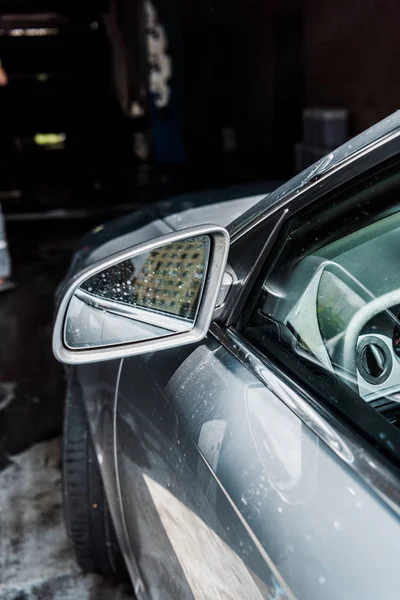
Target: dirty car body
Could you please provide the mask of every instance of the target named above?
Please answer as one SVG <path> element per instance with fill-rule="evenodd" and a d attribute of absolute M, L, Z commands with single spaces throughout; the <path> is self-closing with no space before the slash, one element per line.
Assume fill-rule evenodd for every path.
<path fill-rule="evenodd" d="M 117 251 L 158 236 L 206 222 L 226 227 L 230 237 L 228 267 L 234 278 L 222 305 L 217 308 L 207 335 L 199 342 L 112 360 L 69 367 L 80 387 L 114 527 L 138 598 L 189 599 L 206 598 L 335 600 L 397 598 L 396 570 L 400 556 L 400 449 L 398 423 L 400 364 L 397 352 L 400 277 L 395 192 L 399 189 L 400 117 L 397 113 L 350 142 L 281 187 L 262 198 L 257 195 L 182 212 L 147 223 L 94 249 L 85 259 L 85 267 Z"/>

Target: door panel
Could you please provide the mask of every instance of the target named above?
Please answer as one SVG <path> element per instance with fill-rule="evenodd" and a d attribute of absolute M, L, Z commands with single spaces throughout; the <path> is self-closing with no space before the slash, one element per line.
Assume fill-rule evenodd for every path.
<path fill-rule="evenodd" d="M 151 598 L 225 598 L 274 599 L 293 598 L 289 586 L 299 600 L 373 599 L 394 597 L 390 577 L 400 558 L 396 544 L 398 523 L 395 517 L 334 453 L 274 394 L 227 351 L 210 338 L 182 361 L 165 352 L 125 362 L 119 395 L 118 416 L 119 472 L 127 525 L 143 577 Z M 137 501 L 140 489 L 145 490 L 144 501 Z M 154 571 L 155 556 L 158 570 Z"/>
<path fill-rule="evenodd" d="M 248 527 L 256 534 L 265 559 L 260 572 L 253 562 L 247 563 L 262 580 L 269 557 L 299 600 L 332 600 L 357 598 L 370 599 L 395 597 L 391 575 L 399 558 L 398 538 L 400 534 L 398 519 L 345 464 L 271 391 L 224 348 L 207 354 L 204 347 L 195 351 L 176 372 L 166 388 L 169 399 L 175 405 L 182 425 L 190 437 L 200 446 L 202 439 L 201 431 L 205 423 L 216 419 L 221 432 L 221 421 L 226 422 L 217 461 L 212 446 L 199 449 L 212 466 L 219 484 L 213 506 L 217 522 L 232 535 L 232 524 L 225 519 L 225 506 L 220 500 L 223 487 Z M 239 555 L 245 556 L 246 549 L 238 536 L 232 543 Z M 378 556 L 375 548 L 381 548 Z"/>
<path fill-rule="evenodd" d="M 179 458 L 174 453 L 177 437 L 177 420 L 167 403 L 163 394 L 147 367 L 147 361 L 140 356 L 134 361 L 125 359 L 121 375 L 118 398 L 116 429 L 116 436 L 119 480 L 122 503 L 131 552 L 136 558 L 145 591 L 145 597 L 171 600 L 182 597 L 192 600 L 193 596 L 188 586 L 172 545 L 165 533 L 156 505 L 153 500 L 155 487 L 167 490 L 175 489 L 174 471 Z"/>
<path fill-rule="evenodd" d="M 211 467 L 218 468 L 219 455 L 226 432 L 227 415 L 213 411 L 213 397 L 193 411 L 190 404 L 185 407 L 185 385 L 180 396 L 174 392 L 180 373 L 168 383 L 168 374 L 175 371 L 174 364 L 183 364 L 178 352 L 160 353 L 125 361 L 122 371 L 118 396 L 117 425 L 118 470 L 125 520 L 132 551 L 136 558 L 143 582 L 149 598 L 203 600 L 270 600 L 292 598 L 283 591 L 282 585 L 269 559 L 254 537 L 245 520 L 220 485 Z M 190 362 L 202 359 L 203 366 L 213 360 L 213 353 L 219 346 L 211 339 L 209 344 L 196 349 Z M 190 418 L 200 427 L 197 436 L 200 448 L 188 434 Z M 214 397 L 222 397 L 224 381 L 215 379 Z M 210 463 L 206 461 L 201 452 L 207 453 Z M 204 381 L 199 387 L 207 388 Z"/>

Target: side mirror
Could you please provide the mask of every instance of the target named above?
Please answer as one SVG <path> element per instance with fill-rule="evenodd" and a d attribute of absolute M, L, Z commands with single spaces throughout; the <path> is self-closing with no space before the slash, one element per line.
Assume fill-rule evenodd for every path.
<path fill-rule="evenodd" d="M 229 237 L 227 231 L 221 227 L 209 225 L 179 231 L 135 246 L 101 261 L 85 270 L 66 286 L 61 298 L 56 316 L 53 334 L 53 351 L 56 359 L 68 364 L 81 364 L 131 356 L 196 342 L 204 338 L 210 325 L 225 269 L 229 247 Z"/>

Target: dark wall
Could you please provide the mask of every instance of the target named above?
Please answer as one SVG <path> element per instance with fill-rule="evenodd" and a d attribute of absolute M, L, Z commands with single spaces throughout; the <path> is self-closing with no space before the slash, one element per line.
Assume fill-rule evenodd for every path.
<path fill-rule="evenodd" d="M 400 88 L 395 75 L 400 56 L 400 37 L 397 29 L 400 19 L 400 3 L 396 0 L 269 0 L 226 0 L 197 2 L 185 0 L 184 5 L 185 63 L 186 94 L 185 98 L 186 130 L 195 163 L 209 173 L 215 172 L 225 163 L 222 151 L 221 130 L 230 126 L 236 131 L 237 143 L 234 176 L 238 179 L 245 179 L 289 176 L 293 171 L 294 144 L 302 138 L 302 109 L 309 107 L 347 108 L 350 115 L 350 135 L 356 134 L 388 115 L 400 106 Z"/>
<path fill-rule="evenodd" d="M 189 151 L 195 165 L 217 179 L 223 169 L 228 169 L 225 176 L 243 180 L 289 175 L 293 169 L 293 144 L 300 138 L 304 72 L 303 57 L 303 12 L 299 0 L 276 0 L 268 2 L 261 0 L 206 0 L 200 4 L 192 0 L 183 2 L 183 23 L 185 43 L 185 120 Z M 228 158 L 224 152 L 222 129 L 233 129 L 236 142 L 236 153 Z"/>
<path fill-rule="evenodd" d="M 234 13 L 232 54 L 231 58 L 235 75 L 234 87 L 232 91 L 235 104 L 235 120 L 238 133 L 238 150 L 239 162 L 249 174 L 256 173 L 261 170 L 267 173 L 271 165 L 273 142 L 274 88 L 274 63 L 273 10 L 272 3 L 264 2 L 255 2 L 251 3 L 237 2 Z"/>
<path fill-rule="evenodd" d="M 397 76 L 400 54 L 400 37 L 399 33 L 400 7 L 398 0 L 332 0 L 325 2 L 318 0 L 306 0 L 305 38 L 306 88 L 306 106 L 322 106 L 345 107 L 350 110 L 352 135 L 362 131 L 400 107 L 400 87 Z"/>

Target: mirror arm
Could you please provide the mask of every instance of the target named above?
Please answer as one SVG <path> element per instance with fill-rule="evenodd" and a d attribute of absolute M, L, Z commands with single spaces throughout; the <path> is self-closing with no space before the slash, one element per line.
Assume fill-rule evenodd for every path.
<path fill-rule="evenodd" d="M 218 319 L 224 307 L 227 298 L 229 293 L 233 286 L 235 286 L 237 282 L 237 278 L 235 273 L 231 267 L 228 264 L 224 273 L 219 293 L 217 298 L 216 305 L 213 315 L 213 320 Z"/>

